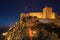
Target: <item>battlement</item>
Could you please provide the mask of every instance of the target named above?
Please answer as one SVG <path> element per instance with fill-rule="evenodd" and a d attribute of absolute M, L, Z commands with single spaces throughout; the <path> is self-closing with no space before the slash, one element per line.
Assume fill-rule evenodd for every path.
<path fill-rule="evenodd" d="M 53 12 L 51 7 L 45 7 L 44 9 L 43 7 L 43 12 L 35 12 L 25 13 L 21 13 L 20 17 L 24 17 L 31 16 L 35 16 L 42 19 L 55 19 L 56 17 L 54 16 L 56 16 L 55 12 Z"/>

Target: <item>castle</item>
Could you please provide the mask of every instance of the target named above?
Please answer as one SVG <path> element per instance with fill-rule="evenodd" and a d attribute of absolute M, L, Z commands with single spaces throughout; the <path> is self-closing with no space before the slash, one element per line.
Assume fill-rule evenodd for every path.
<path fill-rule="evenodd" d="M 20 18 L 30 16 L 36 16 L 41 19 L 55 19 L 56 17 L 56 13 L 52 11 L 52 8 L 50 7 L 45 6 L 45 8 L 43 8 L 43 12 L 35 12 L 25 13 L 21 13 Z"/>
<path fill-rule="evenodd" d="M 27 34 L 29 37 L 34 37 L 34 36 L 37 36 L 37 34 L 39 32 L 40 29 L 39 29 L 39 27 L 43 27 L 44 26 L 44 24 L 47 24 L 50 25 L 50 24 L 53 24 L 53 26 L 50 27 L 55 27 L 56 24 L 56 28 L 57 26 L 60 27 L 60 20 L 59 19 L 60 19 L 60 16 L 56 16 L 56 13 L 52 11 L 52 8 L 51 7 L 48 7 L 46 6 L 45 8 L 43 8 L 43 12 L 29 12 L 29 13 L 22 13 L 20 14 L 20 20 L 16 22 L 17 23 L 8 30 L 8 32 L 2 34 L 4 35 L 6 40 L 26 40 L 26 39 L 24 39 L 26 37 Z M 34 18 L 35 15 L 37 18 Z M 28 18 L 32 16 L 32 18 Z M 50 19 L 54 19 L 54 20 L 50 20 Z M 40 26 L 36 25 L 39 24 Z M 25 20 L 22 19 L 25 18 Z M 45 19 L 48 19 L 48 20 L 45 20 Z M 29 29 L 31 28 L 32 30 Z M 43 25 L 41 25 L 43 23 Z M 38 28 L 39 30 L 37 30 Z M 58 19 L 57 19 L 58 18 Z M 42 20 L 41 20 L 42 19 Z M 56 19 L 56 20 L 55 20 Z M 37 28 L 37 29 L 36 29 Z M 35 29 L 36 29 L 36 30 Z M 38 32 L 37 31 L 38 31 Z M 54 36 L 55 36 L 55 35 Z M 55 39 L 54 40 L 55 40 Z"/>

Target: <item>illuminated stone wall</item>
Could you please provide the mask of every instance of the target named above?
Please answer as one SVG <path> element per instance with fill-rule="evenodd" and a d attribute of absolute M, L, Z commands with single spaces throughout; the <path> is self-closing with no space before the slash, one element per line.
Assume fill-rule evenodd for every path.
<path fill-rule="evenodd" d="M 20 15 L 20 19 L 21 17 L 25 17 L 29 16 L 29 13 L 21 13 Z"/>
<path fill-rule="evenodd" d="M 43 17 L 42 12 L 32 12 L 31 11 L 30 16 L 37 16 L 38 18 L 42 18 Z"/>
<path fill-rule="evenodd" d="M 47 7 L 47 5 L 44 9 L 43 7 L 43 18 L 46 19 L 55 19 L 55 13 L 53 12 L 51 7 Z"/>
<path fill-rule="evenodd" d="M 25 13 L 21 13 L 20 17 L 24 17 L 31 16 L 37 16 L 38 18 L 45 19 L 55 19 L 56 17 L 54 16 L 56 16 L 54 12 L 53 12 L 51 7 L 45 7 L 44 9 L 43 7 L 43 12 L 35 12 Z"/>

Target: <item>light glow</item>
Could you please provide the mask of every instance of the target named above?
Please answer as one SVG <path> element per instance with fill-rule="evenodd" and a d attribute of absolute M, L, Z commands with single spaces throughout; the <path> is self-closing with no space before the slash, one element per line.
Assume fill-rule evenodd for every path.
<path fill-rule="evenodd" d="M 7 35 L 7 32 L 6 32 L 2 34 L 3 36 Z"/>

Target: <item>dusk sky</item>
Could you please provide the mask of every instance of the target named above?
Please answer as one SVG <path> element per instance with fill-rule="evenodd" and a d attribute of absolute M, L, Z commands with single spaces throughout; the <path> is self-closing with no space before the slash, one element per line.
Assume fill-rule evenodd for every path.
<path fill-rule="evenodd" d="M 38 12 L 42 11 L 42 8 L 46 6 L 46 5 L 52 7 L 53 8 L 53 12 L 54 10 L 59 16 L 60 14 L 60 0 L 0 0 L 0 26 L 6 26 L 15 24 L 17 20 L 18 22 L 21 11 L 22 12 L 26 12 L 37 11 L 35 12 L 40 11 Z M 28 7 L 27 8 L 27 9 L 24 8 Z"/>

